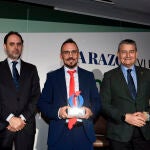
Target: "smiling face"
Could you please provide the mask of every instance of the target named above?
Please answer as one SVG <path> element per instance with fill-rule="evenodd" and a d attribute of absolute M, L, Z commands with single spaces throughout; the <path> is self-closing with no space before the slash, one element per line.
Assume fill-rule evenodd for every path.
<path fill-rule="evenodd" d="M 134 44 L 122 44 L 119 46 L 118 57 L 119 61 L 120 59 L 121 64 L 122 64 L 128 68 L 129 68 L 133 65 L 135 64 L 137 57 L 137 52 L 136 48 Z"/>
<path fill-rule="evenodd" d="M 9 36 L 6 43 L 4 44 L 4 48 L 6 53 L 9 58 L 13 60 L 18 60 L 16 59 L 20 58 L 21 54 L 22 54 L 23 44 L 19 36 L 18 36 L 14 34 L 13 34 Z"/>
<path fill-rule="evenodd" d="M 63 61 L 65 66 L 71 69 L 77 66 L 78 62 L 79 55 L 79 51 L 78 48 L 75 43 L 67 43 L 63 45 L 61 49 L 61 54 L 60 56 Z"/>

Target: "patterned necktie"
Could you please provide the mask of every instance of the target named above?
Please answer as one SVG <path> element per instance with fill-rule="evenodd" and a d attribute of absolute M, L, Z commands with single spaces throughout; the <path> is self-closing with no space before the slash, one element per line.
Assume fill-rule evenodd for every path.
<path fill-rule="evenodd" d="M 128 87 L 133 99 L 135 99 L 136 95 L 136 91 L 134 82 L 132 77 L 131 74 L 132 69 L 128 69 L 127 72 L 127 73 Z"/>
<path fill-rule="evenodd" d="M 77 70 L 72 70 L 74 71 L 66 71 L 69 73 L 70 77 L 69 91 L 69 97 L 73 95 L 74 93 L 75 95 L 75 87 L 74 74 L 76 71 Z M 77 118 L 71 118 L 70 120 L 69 118 L 68 127 L 69 129 L 73 129 L 72 128 L 75 124 L 77 122 Z M 76 106 L 77 104 L 75 99 L 73 99 L 73 105 Z"/>
<path fill-rule="evenodd" d="M 19 74 L 17 69 L 16 66 L 18 62 L 16 61 L 11 62 L 13 63 L 12 68 L 13 79 L 16 89 L 20 88 L 19 87 L 19 80 L 18 82 L 19 78 Z"/>

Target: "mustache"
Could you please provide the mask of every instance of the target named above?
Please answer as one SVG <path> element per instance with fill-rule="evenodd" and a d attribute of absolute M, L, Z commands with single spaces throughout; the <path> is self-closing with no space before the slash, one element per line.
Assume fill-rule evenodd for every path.
<path fill-rule="evenodd" d="M 67 61 L 74 60 L 76 60 L 71 57 L 67 59 Z"/>
<path fill-rule="evenodd" d="M 124 58 L 123 60 L 125 61 L 126 60 L 131 60 L 131 58 Z"/>
<path fill-rule="evenodd" d="M 132 58 L 130 57 L 124 57 L 126 58 L 122 58 L 122 60 L 130 60 Z"/>

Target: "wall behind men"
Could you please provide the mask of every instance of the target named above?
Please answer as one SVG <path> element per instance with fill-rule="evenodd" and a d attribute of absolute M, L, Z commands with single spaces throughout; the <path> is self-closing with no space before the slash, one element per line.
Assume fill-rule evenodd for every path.
<path fill-rule="evenodd" d="M 65 33 L 21 33 L 25 42 L 24 45 L 24 49 L 22 59 L 26 61 L 34 64 L 37 66 L 40 79 L 41 87 L 42 89 L 46 78 L 46 73 L 50 71 L 54 70 L 62 66 L 62 62 L 60 58 L 60 48 L 62 43 L 68 38 L 72 38 L 76 41 L 78 45 L 80 50 L 80 54 L 79 65 L 80 66 L 88 70 L 93 72 L 97 81 L 98 89 L 104 72 L 109 70 L 118 66 L 119 62 L 116 56 L 117 46 L 120 41 L 126 38 L 131 38 L 137 42 L 139 58 L 136 64 L 145 67 L 150 68 L 150 61 L 149 46 L 150 32 L 106 32 L 83 32 L 85 33 L 80 32 L 74 33 L 76 32 L 67 32 L 69 33 L 63 32 Z M 46 142 L 47 138 L 48 126 L 41 118 L 40 114 L 36 115 L 37 125 L 37 129 L 35 141 L 35 150 L 46 150 Z M 5 54 L 3 50 L 2 44 L 0 46 L 1 51 L 0 52 L 0 60 L 3 60 L 5 58 Z M 2 33 L 0 39 L 0 43 L 4 43 L 3 42 L 3 38 L 6 33 Z"/>
<path fill-rule="evenodd" d="M 120 41 L 126 38 L 130 38 L 136 41 L 138 49 L 139 58 L 136 64 L 145 67 L 150 68 L 150 55 L 149 51 L 150 27 L 149 27 L 116 21 L 96 18 L 87 16 L 67 14 L 63 12 L 55 12 L 47 8 L 42 8 L 38 6 L 23 5 L 19 3 L 15 3 L 1 2 L 0 5 L 0 61 L 4 60 L 6 56 L 3 49 L 3 39 L 7 32 L 11 31 L 11 30 L 20 32 L 23 37 L 24 41 L 24 48 L 22 58 L 25 61 L 35 64 L 37 67 L 40 79 L 41 89 L 43 88 L 46 77 L 46 73 L 50 71 L 54 70 L 62 66 L 62 62 L 60 58 L 60 49 L 61 45 L 65 40 L 69 38 L 73 38 L 77 43 L 79 47 L 80 53 L 79 66 L 80 66 L 94 73 L 97 84 L 99 90 L 100 83 L 103 77 L 104 72 L 109 70 L 118 66 L 119 63 L 116 56 L 117 48 Z M 36 119 L 37 124 L 36 135 L 35 141 L 34 150 L 47 150 L 47 144 L 48 124 L 42 119 L 40 114 L 37 114 Z"/>

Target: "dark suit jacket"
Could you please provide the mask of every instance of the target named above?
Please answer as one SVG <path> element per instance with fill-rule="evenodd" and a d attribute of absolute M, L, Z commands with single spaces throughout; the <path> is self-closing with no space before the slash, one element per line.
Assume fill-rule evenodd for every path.
<path fill-rule="evenodd" d="M 67 94 L 65 76 L 64 67 L 50 73 L 48 73 L 47 78 L 42 94 L 38 103 L 38 106 L 41 112 L 50 119 L 51 119 L 50 124 L 48 139 L 48 143 L 49 145 L 53 145 L 57 144 L 59 137 L 61 137 L 61 134 L 63 134 L 63 130 L 65 126 L 65 120 L 63 119 L 59 119 L 58 116 L 58 112 L 59 108 L 67 105 Z M 91 109 L 95 116 L 97 115 L 100 109 L 100 98 L 96 87 L 96 83 L 94 79 L 94 77 L 92 73 L 87 71 L 80 68 L 78 68 L 79 84 L 79 89 L 84 99 L 84 106 L 91 108 Z M 83 121 L 85 132 L 88 138 L 91 142 L 95 141 L 95 135 L 93 127 L 93 123 L 92 119 L 87 119 L 89 120 L 83 120 Z"/>
<path fill-rule="evenodd" d="M 0 120 L 0 132 L 6 129 L 6 127 L 10 124 L 6 121 Z"/>
<path fill-rule="evenodd" d="M 100 91 L 101 93 L 102 103 L 103 113 L 108 117 L 107 136 L 111 139 L 119 141 L 126 142 L 130 140 L 132 136 L 134 127 L 126 123 L 121 120 L 121 116 L 126 113 L 130 113 L 147 111 L 148 107 L 149 107 L 150 97 L 150 70 L 145 68 L 136 67 L 137 81 L 137 95 L 135 100 L 133 100 L 128 88 L 126 81 L 122 72 L 121 67 L 111 70 L 104 74 L 104 78 L 102 82 Z M 140 127 L 143 134 L 146 139 L 150 139 L 150 124 L 148 121 L 147 123 L 144 127 Z"/>
<path fill-rule="evenodd" d="M 21 68 L 20 73 L 19 84 L 20 86 L 18 92 L 15 87 L 10 69 L 7 60 L 3 60 L 5 61 L 0 62 L 0 104 L 1 112 L 0 117 L 2 120 L 6 120 L 6 119 L 12 112 L 15 116 L 19 116 L 21 113 L 26 119 L 26 123 L 27 123 L 25 127 L 22 131 L 26 132 L 28 134 L 35 134 L 35 116 L 36 104 L 39 97 L 40 93 L 39 79 L 36 67 L 34 65 L 21 61 Z M 0 134 L 0 136 L 6 136 L 5 130 L 4 132 Z"/>
<path fill-rule="evenodd" d="M 9 123 L 8 122 L 4 120 L 0 117 L 0 128 L 0 132 L 4 130 L 5 130 Z M 2 108 L 1 110 L 1 104 L 0 106 L 0 115 L 1 117 L 2 111 L 1 113 Z"/>

